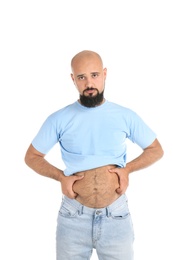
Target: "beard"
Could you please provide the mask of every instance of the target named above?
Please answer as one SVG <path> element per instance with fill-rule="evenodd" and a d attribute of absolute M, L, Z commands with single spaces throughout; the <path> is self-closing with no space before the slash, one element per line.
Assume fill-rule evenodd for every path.
<path fill-rule="evenodd" d="M 96 88 L 95 90 L 97 91 L 97 94 L 93 96 L 92 95 L 86 96 L 84 94 L 85 91 L 84 90 L 83 95 L 80 95 L 80 100 L 81 104 L 87 107 L 93 107 L 97 106 L 101 104 L 104 98 L 104 89 L 100 94 L 99 92 Z M 88 88 L 86 90 L 92 89 L 94 88 Z"/>

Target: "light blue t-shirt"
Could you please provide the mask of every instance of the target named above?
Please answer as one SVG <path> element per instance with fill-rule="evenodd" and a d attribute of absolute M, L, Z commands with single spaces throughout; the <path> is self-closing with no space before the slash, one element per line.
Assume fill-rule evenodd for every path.
<path fill-rule="evenodd" d="M 130 139 L 134 143 L 135 143 L 143 149 L 150 145 L 155 140 L 156 135 L 136 113 L 130 109 L 108 101 L 106 100 L 102 105 L 92 108 L 88 108 L 82 105 L 77 101 L 51 114 L 45 121 L 32 142 L 32 144 L 39 152 L 46 154 L 58 141 L 60 145 L 62 157 L 65 167 L 64 174 L 68 176 L 78 172 L 110 164 L 116 164 L 123 168 L 126 164 L 126 138 Z"/>

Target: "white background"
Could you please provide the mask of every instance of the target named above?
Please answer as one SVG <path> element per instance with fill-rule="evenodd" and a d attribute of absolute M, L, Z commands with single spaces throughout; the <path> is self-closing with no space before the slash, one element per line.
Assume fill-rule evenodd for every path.
<path fill-rule="evenodd" d="M 172 243 L 173 223 L 172 203 L 173 193 L 172 150 L 173 146 L 172 133 L 173 129 L 172 122 L 173 53 L 173 12 L 172 1 L 149 0 L 141 1 L 66 0 L 60 1 L 45 0 L 15 1 L 1 0 L 0 5 L 0 119 L 0 137 L 1 159 L 0 184 L 0 259 L 5 260 L 15 259 L 20 260 L 55 260 L 55 238 L 56 220 L 61 199 L 61 191 L 59 183 L 47 178 L 38 175 L 25 165 L 24 160 L 25 153 L 31 141 L 45 119 L 49 114 L 70 103 L 76 101 L 78 94 L 70 78 L 70 62 L 73 55 L 82 50 L 89 49 L 98 52 L 102 57 L 108 72 L 106 83 L 105 97 L 109 100 L 131 108 L 137 112 L 156 132 L 165 152 L 163 159 L 147 169 L 131 174 L 129 187 L 127 193 L 135 231 L 135 260 L 173 259 Z M 65 167 L 60 157 L 59 147 L 57 144 L 47 156 L 50 162 L 61 168 Z M 128 142 L 128 160 L 132 159 L 142 151 L 137 147 Z M 95 252 L 91 259 L 97 259 Z"/>

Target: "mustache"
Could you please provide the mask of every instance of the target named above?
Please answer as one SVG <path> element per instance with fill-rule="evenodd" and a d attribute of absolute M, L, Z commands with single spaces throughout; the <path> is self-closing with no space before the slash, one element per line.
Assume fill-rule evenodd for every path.
<path fill-rule="evenodd" d="M 98 92 L 98 89 L 96 88 L 91 87 L 87 87 L 83 92 L 84 94 L 85 91 L 92 90 L 97 90 Z"/>

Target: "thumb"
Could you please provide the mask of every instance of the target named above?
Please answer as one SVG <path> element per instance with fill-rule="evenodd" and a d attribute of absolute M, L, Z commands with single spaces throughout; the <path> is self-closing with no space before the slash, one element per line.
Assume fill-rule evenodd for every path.
<path fill-rule="evenodd" d="M 117 193 L 120 194 L 122 193 L 122 190 L 119 186 L 116 190 Z"/>
<path fill-rule="evenodd" d="M 75 180 L 79 180 L 83 178 L 85 176 L 83 175 L 76 175 L 74 176 Z"/>

